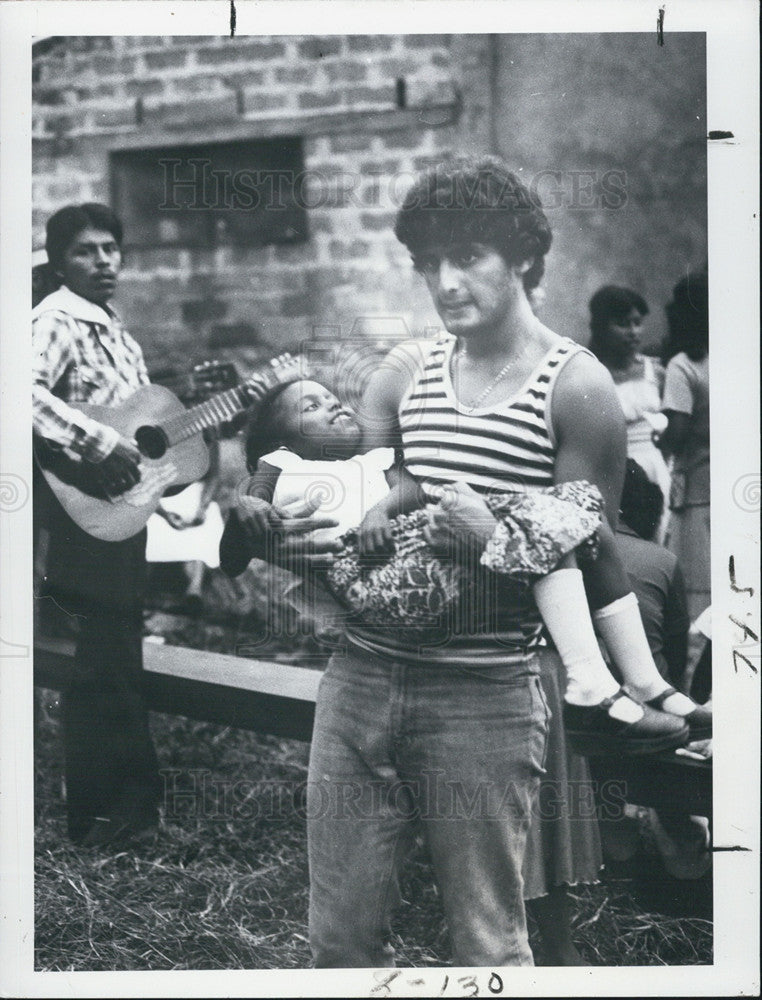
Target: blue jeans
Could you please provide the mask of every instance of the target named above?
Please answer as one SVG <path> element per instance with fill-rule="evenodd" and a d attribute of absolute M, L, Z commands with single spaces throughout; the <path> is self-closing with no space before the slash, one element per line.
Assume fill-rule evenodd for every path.
<path fill-rule="evenodd" d="M 449 926 L 454 964 L 464 966 L 532 965 L 523 900 L 522 867 L 527 831 L 544 766 L 548 711 L 538 676 L 538 660 L 531 656 L 479 671 L 450 665 L 409 665 L 383 659 L 350 647 L 351 652 L 334 655 L 320 683 L 311 751 L 307 801 L 310 878 L 310 942 L 316 967 L 380 967 L 394 965 L 393 951 L 389 943 L 391 913 L 399 897 L 398 872 L 417 828 L 423 828 Z"/>

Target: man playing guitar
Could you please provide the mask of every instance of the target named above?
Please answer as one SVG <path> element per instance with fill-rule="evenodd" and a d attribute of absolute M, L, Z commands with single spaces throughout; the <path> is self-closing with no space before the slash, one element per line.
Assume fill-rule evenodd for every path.
<path fill-rule="evenodd" d="M 36 508 L 42 509 L 50 536 L 47 593 L 71 615 L 75 615 L 79 626 L 72 679 L 63 697 L 63 731 L 69 836 L 86 845 L 112 843 L 125 836 L 152 829 L 157 825 L 160 787 L 158 767 L 141 690 L 142 656 L 142 613 L 145 571 L 145 529 L 122 541 L 103 541 L 85 533 L 63 510 L 41 476 L 35 476 Z M 33 311 L 33 426 L 35 436 L 53 449 L 80 460 L 107 496 L 119 496 L 139 483 L 141 456 L 134 444 L 111 427 L 92 419 L 74 407 L 81 402 L 111 406 L 121 403 L 149 381 L 141 349 L 129 335 L 109 303 L 115 291 L 122 261 L 122 225 L 109 207 L 100 204 L 68 205 L 48 219 L 46 245 L 50 266 L 61 286 L 42 300 Z"/>

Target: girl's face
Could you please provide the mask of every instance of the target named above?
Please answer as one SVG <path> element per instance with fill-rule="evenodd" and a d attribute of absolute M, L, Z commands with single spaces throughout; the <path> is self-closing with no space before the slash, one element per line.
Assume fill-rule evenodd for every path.
<path fill-rule="evenodd" d="M 287 387 L 277 399 L 277 428 L 283 443 L 302 457 L 312 459 L 325 457 L 326 446 L 338 444 L 355 448 L 360 445 L 361 429 L 352 410 L 345 406 L 324 386 L 314 381 L 302 380 Z"/>
<path fill-rule="evenodd" d="M 643 318 L 642 314 L 633 307 L 628 314 L 609 321 L 606 332 L 606 339 L 612 355 L 625 357 L 631 354 L 635 354 L 640 347 Z"/>

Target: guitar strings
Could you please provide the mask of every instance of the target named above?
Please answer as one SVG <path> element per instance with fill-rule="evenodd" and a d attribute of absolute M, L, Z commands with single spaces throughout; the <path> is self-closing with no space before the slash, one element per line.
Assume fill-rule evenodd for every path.
<path fill-rule="evenodd" d="M 170 418 L 164 423 L 159 425 L 165 433 L 169 447 L 193 435 L 227 420 L 246 409 L 249 404 L 244 383 L 225 391 Z M 256 371 L 256 375 L 263 380 L 268 388 L 276 384 L 279 380 L 278 369 L 294 359 L 287 353 L 269 361 L 268 366 Z"/>
<path fill-rule="evenodd" d="M 237 386 L 170 418 L 160 425 L 166 436 L 170 446 L 213 426 L 230 419 L 247 408 L 248 403 L 244 386 Z M 260 374 L 269 382 L 267 371 Z"/>

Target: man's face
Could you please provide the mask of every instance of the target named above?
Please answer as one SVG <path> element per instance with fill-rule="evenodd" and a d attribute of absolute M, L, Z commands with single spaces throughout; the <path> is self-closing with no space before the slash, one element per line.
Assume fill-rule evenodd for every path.
<path fill-rule="evenodd" d="M 60 273 L 64 283 L 71 291 L 99 305 L 107 303 L 113 297 L 122 260 L 121 251 L 114 237 L 109 231 L 88 226 L 77 234 L 65 252 Z"/>
<path fill-rule="evenodd" d="M 438 312 L 446 328 L 451 334 L 465 336 L 495 329 L 503 322 L 508 311 L 522 289 L 521 277 L 517 271 L 509 267 L 500 253 L 491 246 L 476 242 L 467 242 L 433 247 L 414 258 L 415 267 L 423 276 Z"/>

